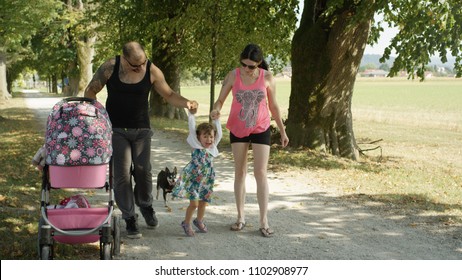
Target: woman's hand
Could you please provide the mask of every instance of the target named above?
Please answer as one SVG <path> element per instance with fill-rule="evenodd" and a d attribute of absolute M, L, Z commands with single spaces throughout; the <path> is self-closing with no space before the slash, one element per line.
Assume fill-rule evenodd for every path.
<path fill-rule="evenodd" d="M 211 111 L 210 114 L 211 119 L 214 120 L 218 119 L 220 116 L 220 111 L 219 111 L 216 109 L 215 109 Z"/>
<path fill-rule="evenodd" d="M 289 142 L 289 138 L 287 136 L 285 132 L 283 133 L 281 133 L 281 143 L 282 147 L 286 147 L 287 146 Z"/>

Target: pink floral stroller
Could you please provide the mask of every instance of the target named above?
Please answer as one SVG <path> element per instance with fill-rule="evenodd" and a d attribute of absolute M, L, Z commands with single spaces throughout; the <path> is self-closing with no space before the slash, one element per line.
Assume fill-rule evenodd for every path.
<path fill-rule="evenodd" d="M 113 216 L 114 204 L 113 195 L 111 159 L 112 153 L 111 139 L 112 135 L 112 127 L 105 108 L 95 100 L 79 97 L 72 97 L 64 99 L 56 104 L 48 116 L 45 147 L 46 152 L 41 195 L 41 214 L 38 233 L 39 237 L 38 246 L 40 259 L 53 259 L 53 246 L 55 241 L 68 244 L 76 244 L 100 242 L 100 259 L 110 259 L 120 253 L 120 240 L 119 217 Z M 80 195 L 72 196 L 75 200 L 74 207 L 66 207 L 62 205 L 54 206 L 50 203 L 50 190 L 55 189 L 70 189 L 70 191 L 83 191 L 83 189 L 103 189 L 104 187 L 109 195 L 107 206 L 94 208 L 89 206 L 88 201 Z"/>

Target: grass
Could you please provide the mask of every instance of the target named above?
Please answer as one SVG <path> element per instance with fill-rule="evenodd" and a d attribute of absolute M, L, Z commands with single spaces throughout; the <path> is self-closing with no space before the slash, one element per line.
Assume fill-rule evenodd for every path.
<path fill-rule="evenodd" d="M 424 221 L 426 225 L 447 226 L 462 225 L 462 109 L 462 80 L 445 78 L 428 80 L 423 82 L 397 78 L 389 79 L 359 78 L 355 85 L 352 108 L 354 119 L 354 128 L 356 137 L 362 149 L 378 148 L 367 152 L 357 163 L 307 150 L 280 150 L 273 147 L 270 162 L 271 167 L 275 169 L 309 169 L 325 185 L 339 190 L 345 197 L 362 203 L 365 200 L 379 202 L 381 206 L 404 214 L 418 211 L 420 216 L 429 216 L 433 218 Z M 208 115 L 208 87 L 184 88 L 181 93 L 189 98 L 198 100 L 200 104 L 199 114 Z M 283 116 L 287 116 L 287 110 L 289 105 L 290 81 L 285 80 L 277 82 L 277 98 Z M 228 98 L 222 111 L 224 120 L 229 109 L 230 98 Z M 367 144 L 376 140 L 377 144 Z"/>
<path fill-rule="evenodd" d="M 0 197 L 1 209 L 0 216 L 1 224 L 0 231 L 1 253 L 2 259 L 9 258 L 33 258 L 30 254 L 31 248 L 35 248 L 36 240 L 32 238 L 37 231 L 37 206 L 39 203 L 40 178 L 37 172 L 32 169 L 29 164 L 31 157 L 39 146 L 43 141 L 36 132 L 37 125 L 31 112 L 23 108 L 22 104 L 18 104 L 14 103 L 9 107 L 2 106 L 0 113 L 0 132 L 2 140 L 0 143 L 0 160 L 2 164 L 0 171 L 0 187 L 1 193 Z"/>
<path fill-rule="evenodd" d="M 384 215 L 396 217 L 413 216 L 412 226 L 427 226 L 451 230 L 459 228 L 462 224 L 462 127 L 462 92 L 462 81 L 453 79 L 430 80 L 423 83 L 397 79 L 369 79 L 357 80 L 353 102 L 354 129 L 357 140 L 363 149 L 380 145 L 380 149 L 368 151 L 357 163 L 304 149 L 272 149 L 270 165 L 273 170 L 283 171 L 287 169 L 308 170 L 323 186 L 336 189 L 342 198 L 354 203 L 369 205 Z M 37 259 L 37 230 L 41 181 L 40 173 L 30 166 L 31 158 L 43 141 L 43 136 L 32 112 L 26 109 L 20 98 L 14 98 L 0 104 L 0 160 L 3 164 L 0 173 L 0 259 Z M 57 259 L 98 259 L 98 246 L 91 245 L 75 246 L 59 244 L 55 251 Z M 182 95 L 199 101 L 200 105 L 198 122 L 207 120 L 209 104 L 209 87 L 183 87 Z M 185 122 L 165 119 L 152 119 L 154 129 L 166 129 L 186 136 Z M 277 81 L 277 97 L 283 116 L 287 115 L 290 81 Z M 229 141 L 225 132 L 219 150 L 229 150 Z M 229 109 L 230 97 L 223 108 L 223 121 Z M 366 144 L 381 139 L 377 144 Z"/>

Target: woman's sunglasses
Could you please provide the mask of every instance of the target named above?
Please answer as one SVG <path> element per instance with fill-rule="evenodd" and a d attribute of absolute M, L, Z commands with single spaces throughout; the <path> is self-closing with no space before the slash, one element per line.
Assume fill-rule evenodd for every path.
<path fill-rule="evenodd" d="M 248 65 L 244 63 L 242 61 L 240 62 L 243 68 L 247 68 L 246 67 L 251 70 L 253 70 L 257 68 L 259 66 L 257 65 Z"/>

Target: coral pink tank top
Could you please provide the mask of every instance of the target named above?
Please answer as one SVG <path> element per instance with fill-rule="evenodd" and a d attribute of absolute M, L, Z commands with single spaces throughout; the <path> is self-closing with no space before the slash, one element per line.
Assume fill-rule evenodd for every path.
<path fill-rule="evenodd" d="M 259 69 L 260 71 L 258 79 L 251 85 L 246 85 L 242 83 L 239 67 L 237 68 L 235 73 L 236 73 L 235 81 L 232 88 L 233 99 L 229 116 L 226 127 L 237 137 L 242 138 L 250 135 L 264 132 L 270 127 L 270 117 L 267 102 L 267 92 L 264 77 L 265 69 Z"/>

